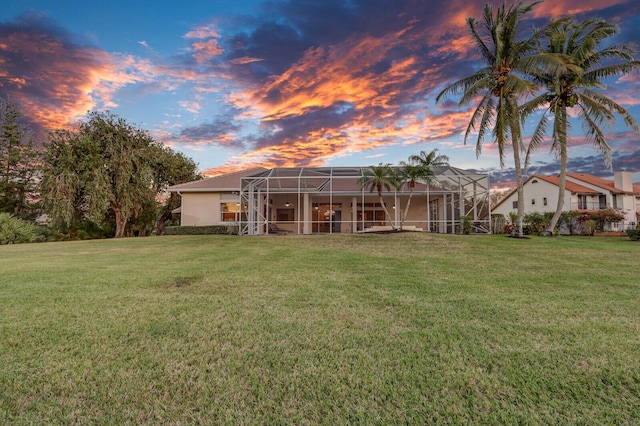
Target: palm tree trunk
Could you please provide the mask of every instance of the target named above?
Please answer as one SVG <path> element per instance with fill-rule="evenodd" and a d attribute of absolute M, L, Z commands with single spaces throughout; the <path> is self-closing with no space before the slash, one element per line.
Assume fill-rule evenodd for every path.
<path fill-rule="evenodd" d="M 410 186 L 410 194 L 408 198 L 407 202 L 401 221 L 400 226 L 400 230 L 404 229 L 403 228 L 404 223 L 408 214 L 409 209 L 413 194 L 413 186 Z"/>
<path fill-rule="evenodd" d="M 395 226 L 387 209 L 382 197 L 381 192 L 379 195 L 379 200 L 382 207 L 385 213 L 385 214 L 389 221 L 393 230 L 396 230 Z"/>
<path fill-rule="evenodd" d="M 559 190 L 557 207 L 547 229 L 548 235 L 554 235 L 554 230 L 556 227 L 563 210 L 565 200 L 567 167 L 568 163 L 567 142 L 567 125 L 566 108 L 563 108 L 560 119 L 562 120 L 562 133 L 563 141 L 559 141 L 560 157 L 560 165 L 561 167 L 559 177 Z"/>
<path fill-rule="evenodd" d="M 514 118 L 515 125 L 511 124 L 512 144 L 515 168 L 518 199 L 518 206 L 517 210 L 518 214 L 517 227 L 517 234 L 516 236 L 520 238 L 524 236 L 523 229 L 524 207 L 524 195 L 522 167 L 521 163 L 520 152 L 522 144 L 519 122 L 519 116 Z M 517 105 L 515 109 L 517 112 Z"/>

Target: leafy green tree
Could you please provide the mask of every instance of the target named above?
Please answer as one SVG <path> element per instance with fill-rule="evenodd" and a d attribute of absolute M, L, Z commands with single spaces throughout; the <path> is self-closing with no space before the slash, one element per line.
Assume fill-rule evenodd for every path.
<path fill-rule="evenodd" d="M 618 28 L 613 24 L 601 19 L 590 19 L 577 24 L 570 19 L 561 19 L 549 25 L 541 35 L 547 43 L 546 53 L 563 56 L 573 66 L 554 73 L 544 69 L 533 73 L 534 78 L 545 90 L 523 106 L 523 116 L 530 116 L 542 107 L 544 110 L 532 136 L 527 157 L 527 162 L 531 151 L 543 144 L 548 130 L 549 121 L 553 120 L 551 148 L 560 159 L 559 194 L 556 210 L 545 232 L 551 236 L 561 216 L 565 200 L 566 179 L 568 158 L 569 130 L 572 116 L 577 117 L 587 135 L 603 154 L 607 166 L 611 166 L 611 148 L 607 143 L 601 127 L 605 123 L 610 124 L 615 121 L 615 114 L 622 116 L 626 125 L 635 131 L 639 131 L 638 123 L 626 109 L 609 98 L 595 90 L 606 87 L 602 80 L 606 78 L 622 76 L 638 68 L 640 63 L 633 60 L 634 48 L 628 45 L 615 45 L 603 47 L 603 42 L 618 33 Z"/>
<path fill-rule="evenodd" d="M 449 95 L 463 93 L 459 104 L 465 106 L 480 98 L 467 127 L 464 138 L 465 144 L 470 133 L 477 131 L 476 155 L 480 155 L 483 140 L 488 131 L 492 130 L 493 139 L 497 143 L 501 165 L 504 166 L 505 149 L 510 138 L 514 159 L 518 197 L 518 219 L 516 229 L 517 236 L 523 236 L 522 226 L 524 211 L 523 179 L 521 153 L 524 149 L 522 138 L 519 101 L 523 97 L 536 91 L 537 85 L 523 77 L 535 68 L 554 69 L 564 66 L 563 62 L 552 55 L 538 54 L 536 37 L 521 37 L 520 25 L 523 19 L 540 1 L 520 1 L 507 8 L 505 3 L 498 7 L 495 13 L 491 4 L 486 4 L 482 21 L 472 17 L 466 19 L 473 40 L 485 66 L 470 76 L 462 79 L 445 88 L 436 98 L 436 102 Z"/>
<path fill-rule="evenodd" d="M 390 223 L 393 230 L 396 230 L 396 228 L 383 199 L 382 193 L 383 189 L 390 190 L 393 188 L 398 188 L 399 184 L 398 176 L 389 163 L 381 163 L 377 166 L 371 166 L 363 172 L 363 176 L 359 178 L 358 182 L 361 187 L 367 189 L 371 192 L 377 191 L 379 197 L 379 201 L 384 211 L 386 216 Z"/>
<path fill-rule="evenodd" d="M 109 113 L 91 112 L 76 132 L 60 131 L 52 133 L 45 148 L 42 170 L 42 194 L 46 211 L 60 224 L 70 224 L 75 217 L 85 217 L 96 223 L 106 224 L 112 221 L 115 229 L 115 237 L 123 237 L 127 226 L 132 221 L 147 215 L 155 206 L 155 199 L 159 189 L 164 185 L 158 171 L 158 164 L 163 162 L 161 153 L 166 153 L 146 132 L 129 124 L 123 119 Z"/>
<path fill-rule="evenodd" d="M 409 210 L 415 187 L 417 182 L 421 182 L 429 185 L 433 180 L 435 167 L 447 166 L 449 159 L 446 155 L 437 155 L 438 150 L 435 149 L 429 152 L 422 151 L 418 154 L 413 155 L 409 157 L 408 162 L 401 162 L 397 176 L 400 184 L 407 184 L 410 190 L 410 193 L 400 223 L 400 229 L 402 230 L 405 221 Z"/>
<path fill-rule="evenodd" d="M 198 172 L 197 165 L 192 159 L 179 152 L 176 152 L 167 147 L 161 146 L 156 146 L 155 160 L 153 167 L 154 174 L 153 176 L 154 188 L 156 195 L 156 208 L 157 213 L 155 217 L 157 234 L 162 235 L 165 223 L 171 218 L 173 210 L 181 206 L 181 202 L 180 196 L 176 193 L 167 193 L 166 189 L 170 186 L 201 179 L 203 176 Z"/>
<path fill-rule="evenodd" d="M 21 218 L 28 218 L 35 210 L 33 199 L 36 198 L 36 189 L 35 176 L 37 169 L 37 158 L 38 154 L 34 146 L 34 134 L 21 123 L 22 115 L 19 105 L 12 97 L 0 98 L 0 211 L 10 213 Z"/>

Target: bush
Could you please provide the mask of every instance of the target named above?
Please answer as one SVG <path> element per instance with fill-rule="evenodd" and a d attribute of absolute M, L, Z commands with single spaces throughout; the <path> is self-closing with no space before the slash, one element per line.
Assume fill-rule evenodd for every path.
<path fill-rule="evenodd" d="M 581 217 L 578 218 L 578 222 L 586 222 L 593 221 L 595 224 L 594 231 L 604 231 L 607 226 L 612 223 L 617 223 L 623 221 L 626 217 L 618 210 L 610 208 L 588 213 L 584 213 Z"/>
<path fill-rule="evenodd" d="M 640 241 L 640 229 L 627 229 L 626 232 L 629 237 L 632 241 Z"/>
<path fill-rule="evenodd" d="M 214 226 L 175 226 L 165 227 L 163 235 L 227 235 L 233 235 L 238 233 L 238 227 L 235 225 L 216 225 Z"/>
<path fill-rule="evenodd" d="M 580 234 L 581 235 L 593 236 L 596 230 L 597 225 L 596 221 L 592 219 L 588 219 L 582 223 L 582 228 Z"/>
<path fill-rule="evenodd" d="M 528 225 L 529 233 L 532 235 L 541 235 L 543 231 L 547 228 L 552 217 L 553 213 L 550 214 L 546 213 L 533 212 L 525 215 L 524 220 Z"/>
<path fill-rule="evenodd" d="M 39 228 L 35 224 L 24 221 L 15 217 L 8 213 L 0 213 L 0 244 L 13 244 L 34 242 L 39 241 L 43 241 L 43 237 L 39 231 Z"/>
<path fill-rule="evenodd" d="M 467 235 L 471 234 L 472 230 L 473 218 L 470 216 L 461 216 L 460 219 L 460 224 L 462 233 Z"/>

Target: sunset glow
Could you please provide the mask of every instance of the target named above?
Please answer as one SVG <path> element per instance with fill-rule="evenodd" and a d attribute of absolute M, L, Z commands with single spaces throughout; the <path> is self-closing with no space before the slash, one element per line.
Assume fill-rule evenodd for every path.
<path fill-rule="evenodd" d="M 196 13 L 181 9 L 173 16 L 149 6 L 148 25 L 135 26 L 135 16 L 126 16 L 118 26 L 106 26 L 92 14 L 72 17 L 63 9 L 40 1 L 15 2 L 0 12 L 0 92 L 12 96 L 21 104 L 26 120 L 43 139 L 48 130 L 73 127 L 89 111 L 107 109 L 148 130 L 155 138 L 193 158 L 207 175 L 254 166 L 366 165 L 379 162 L 398 163 L 417 151 L 436 148 L 450 157 L 453 165 L 492 173 L 493 182 L 510 181 L 513 175 L 509 161 L 502 171 L 493 145 L 488 140 L 479 159 L 475 158 L 475 138 L 464 145 L 463 138 L 471 110 L 458 107 L 456 98 L 435 105 L 435 95 L 446 85 L 473 72 L 480 64 L 466 27 L 467 16 L 481 17 L 483 2 L 452 1 L 342 2 L 272 2 L 265 8 L 263 2 L 244 0 L 236 7 L 201 4 Z M 640 3 L 626 0 L 548 0 L 537 6 L 526 27 L 543 26 L 550 18 L 572 15 L 579 19 L 598 16 L 619 24 L 620 36 L 611 42 L 640 44 L 640 32 L 635 24 L 640 16 Z M 622 128 L 608 129 L 608 141 L 614 149 L 614 168 L 623 166 L 640 173 L 640 150 L 634 142 L 639 138 Z M 580 133 L 577 123 L 572 138 L 572 162 L 580 171 L 608 176 L 599 155 Z M 607 94 L 640 118 L 640 76 L 633 74 L 617 81 L 608 81 Z M 558 168 L 557 159 L 544 148 L 537 155 L 529 173 L 554 173 Z M 96 17 L 109 12 L 92 5 Z M 115 3 L 107 8 L 125 7 Z"/>

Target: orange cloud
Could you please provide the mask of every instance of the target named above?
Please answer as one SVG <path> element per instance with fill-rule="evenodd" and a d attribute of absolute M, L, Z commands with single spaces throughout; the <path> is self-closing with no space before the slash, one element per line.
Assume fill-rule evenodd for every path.
<path fill-rule="evenodd" d="M 351 39 L 338 45 L 326 48 L 318 47 L 308 49 L 300 60 L 286 71 L 252 92 L 245 93 L 243 97 L 236 99 L 240 107 L 257 107 L 261 111 L 259 115 L 266 120 L 273 120 L 302 115 L 314 108 L 325 108 L 340 102 L 347 102 L 353 104 L 357 110 L 369 106 L 385 106 L 394 94 L 392 83 L 408 78 L 407 75 L 416 72 L 412 67 L 416 60 L 412 58 L 406 58 L 399 62 L 391 64 L 390 68 L 381 74 L 374 73 L 371 69 L 376 63 L 384 60 L 387 52 L 402 42 L 402 33 L 392 33 L 380 38 L 368 37 L 361 39 Z"/>
<path fill-rule="evenodd" d="M 27 117 L 45 128 L 64 128 L 87 112 L 97 107 L 110 108 L 116 105 L 113 99 L 115 93 L 126 85 L 152 80 L 155 73 L 150 64 L 125 55 L 111 55 L 97 48 L 73 45 L 56 34 L 19 31 L 15 31 L 1 36 L 0 45 L 6 58 L 0 62 L 0 84 L 18 99 Z"/>
<path fill-rule="evenodd" d="M 249 57 L 245 56 L 246 57 L 241 57 L 230 60 L 229 62 L 236 65 L 241 65 L 256 62 L 264 61 L 264 59 L 262 58 Z"/>
<path fill-rule="evenodd" d="M 546 1 L 538 5 L 533 12 L 535 17 L 549 17 L 556 18 L 566 16 L 576 15 L 587 12 L 604 9 L 619 4 L 627 3 L 629 1 L 621 0 L 565 0 L 557 0 L 553 1 Z"/>

